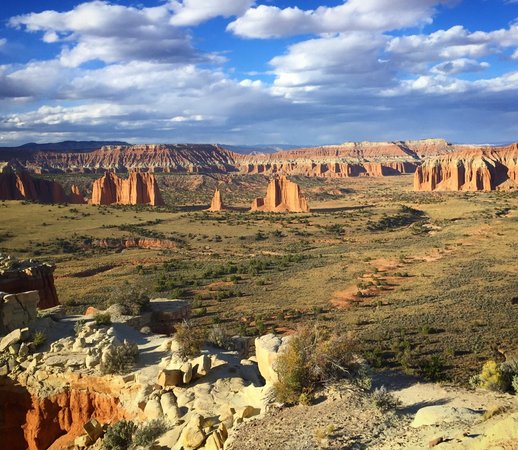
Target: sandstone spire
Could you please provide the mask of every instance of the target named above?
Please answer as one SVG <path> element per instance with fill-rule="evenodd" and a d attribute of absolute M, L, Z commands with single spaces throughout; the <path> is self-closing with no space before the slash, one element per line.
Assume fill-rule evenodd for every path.
<path fill-rule="evenodd" d="M 133 172 L 130 173 L 128 179 L 122 179 L 112 172 L 107 172 L 104 176 L 94 182 L 92 189 L 92 204 L 101 204 L 105 205 L 114 204 L 138 204 L 163 205 L 164 203 L 160 193 L 156 179 L 154 175 L 149 173 Z"/>
<path fill-rule="evenodd" d="M 266 198 L 257 198 L 252 202 L 251 211 L 278 212 L 309 212 L 309 206 L 306 198 L 301 194 L 300 187 L 295 183 L 289 180 L 284 176 L 272 179 L 267 188 Z"/>
<path fill-rule="evenodd" d="M 225 209 L 225 208 L 223 204 L 220 190 L 217 187 L 216 189 L 213 196 L 210 207 L 210 208 L 207 210 L 212 212 L 221 211 Z"/>

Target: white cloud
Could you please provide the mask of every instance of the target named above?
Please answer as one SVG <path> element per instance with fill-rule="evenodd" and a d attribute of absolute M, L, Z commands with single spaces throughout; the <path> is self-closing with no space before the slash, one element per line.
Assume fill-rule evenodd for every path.
<path fill-rule="evenodd" d="M 301 34 L 312 34 L 357 31 L 385 31 L 409 27 L 431 22 L 436 6 L 440 4 L 454 3 L 450 0 L 348 0 L 341 5 L 333 7 L 321 6 L 314 10 L 303 10 L 296 7 L 281 9 L 275 6 L 258 5 L 258 7 L 247 10 L 245 14 L 228 25 L 227 29 L 240 36 L 251 38 L 269 38 Z"/>
<path fill-rule="evenodd" d="M 171 14 L 166 6 L 150 8 L 136 8 L 110 4 L 103 1 L 94 1 L 81 4 L 68 12 L 46 11 L 13 17 L 9 22 L 11 26 L 25 29 L 31 32 L 44 32 L 43 39 L 47 43 L 61 42 L 64 46 L 60 59 L 63 65 L 75 67 L 92 60 L 100 60 L 107 63 L 136 60 L 156 60 L 172 62 L 191 62 L 201 58 L 192 47 L 189 36 L 169 24 Z"/>
<path fill-rule="evenodd" d="M 190 26 L 197 25 L 205 21 L 220 16 L 225 17 L 238 16 L 244 13 L 254 2 L 254 0 L 171 0 L 170 6 L 174 13 L 170 20 L 170 23 L 177 26 Z"/>
<path fill-rule="evenodd" d="M 421 73 L 428 64 L 442 60 L 451 60 L 468 58 L 472 60 L 497 53 L 505 48 L 518 45 L 518 25 L 514 25 L 507 29 L 503 29 L 490 32 L 470 32 L 461 25 L 445 30 L 439 30 L 430 34 L 410 35 L 393 38 L 387 45 L 386 50 L 393 60 L 409 70 Z"/>
<path fill-rule="evenodd" d="M 485 62 L 480 62 L 476 60 L 465 58 L 462 58 L 443 62 L 435 66 L 430 71 L 437 74 L 446 74 L 451 75 L 463 73 L 468 72 L 477 72 L 485 70 L 490 67 L 489 63 Z"/>

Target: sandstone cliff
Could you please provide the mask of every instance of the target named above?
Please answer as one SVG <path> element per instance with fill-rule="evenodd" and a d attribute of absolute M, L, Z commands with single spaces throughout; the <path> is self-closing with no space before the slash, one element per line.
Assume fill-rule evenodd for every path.
<path fill-rule="evenodd" d="M 251 207 L 251 211 L 280 212 L 309 212 L 309 206 L 306 198 L 302 196 L 299 186 L 295 183 L 288 180 L 285 175 L 271 180 L 267 188 L 266 198 L 258 198 L 253 201 Z"/>
<path fill-rule="evenodd" d="M 518 143 L 507 147 L 493 148 L 489 147 L 483 148 L 472 148 L 459 152 L 428 159 L 417 170 L 414 177 L 414 190 L 419 191 L 488 191 L 498 189 L 509 189 L 518 188 Z"/>
<path fill-rule="evenodd" d="M 164 205 L 156 179 L 153 174 L 136 172 L 131 172 L 128 179 L 122 179 L 112 172 L 108 172 L 102 177 L 93 183 L 91 203 L 95 205 L 104 205 L 117 204 L 134 205 L 139 204 L 160 205 Z"/>
<path fill-rule="evenodd" d="M 216 189 L 213 196 L 210 207 L 209 207 L 208 211 L 215 212 L 219 211 L 223 211 L 225 208 L 222 201 L 221 193 L 219 189 Z"/>
<path fill-rule="evenodd" d="M 85 199 L 81 195 L 77 186 L 73 186 L 71 193 L 67 194 L 61 184 L 53 181 L 34 178 L 26 172 L 17 172 L 7 171 L 0 174 L 0 200 L 25 200 L 36 201 L 46 203 L 85 203 Z"/>
<path fill-rule="evenodd" d="M 125 172 L 132 171 L 186 173 L 232 173 L 239 172 L 245 174 L 261 173 L 267 175 L 281 174 L 325 177 L 376 176 L 396 175 L 414 172 L 422 157 L 426 157 L 449 153 L 455 151 L 456 147 L 439 138 L 414 141 L 375 142 L 349 142 L 337 145 L 283 151 L 272 154 L 244 155 L 230 151 L 218 145 L 194 144 L 105 146 L 92 152 L 51 152 L 45 151 L 14 154 L 0 151 L 0 160 L 14 160 L 22 166 L 36 173 L 55 172 L 77 172 L 96 173 L 108 171 Z"/>
<path fill-rule="evenodd" d="M 42 263 L 32 260 L 18 260 L 14 258 L 0 254 L 0 292 L 15 294 L 34 290 L 39 292 L 39 302 L 37 306 L 42 309 L 53 307 L 59 305 L 59 301 L 54 283 L 53 273 L 55 268 L 51 264 Z"/>

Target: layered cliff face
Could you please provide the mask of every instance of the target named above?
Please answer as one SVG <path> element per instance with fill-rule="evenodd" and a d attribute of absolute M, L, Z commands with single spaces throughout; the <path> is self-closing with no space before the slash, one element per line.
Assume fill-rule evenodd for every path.
<path fill-rule="evenodd" d="M 518 188 L 518 143 L 507 147 L 495 148 L 472 148 L 459 152 L 428 159 L 417 170 L 414 177 L 414 190 L 419 191 L 489 191 L 497 189 L 513 189 Z"/>
<path fill-rule="evenodd" d="M 295 183 L 288 180 L 285 176 L 281 176 L 270 181 L 267 188 L 266 197 L 262 198 L 258 198 L 253 201 L 251 207 L 251 211 L 278 212 L 309 212 L 309 206 L 306 198 L 302 196 L 299 186 Z"/>
<path fill-rule="evenodd" d="M 59 305 L 58 297 L 54 283 L 54 278 L 53 274 L 55 267 L 49 264 L 39 262 L 32 260 L 20 260 L 4 255 L 0 254 L 0 292 L 12 294 L 17 294 L 29 291 L 38 291 L 39 295 L 39 302 L 37 306 L 41 309 L 53 307 Z"/>
<path fill-rule="evenodd" d="M 93 183 L 91 203 L 95 205 L 125 204 L 126 205 L 147 204 L 155 206 L 164 204 L 156 179 L 153 174 L 136 172 L 131 172 L 128 179 L 122 179 L 112 172 L 108 172 L 102 177 Z"/>
<path fill-rule="evenodd" d="M 135 171 L 183 173 L 225 173 L 235 171 L 235 158 L 240 156 L 217 145 L 193 144 L 174 144 L 172 145 L 149 145 L 105 146 L 97 150 L 89 152 L 37 152 L 21 156 L 16 160 L 22 165 L 32 171 L 49 172 L 69 172 L 102 173 L 108 171 L 124 172 Z M 0 151 L 0 161 L 2 156 Z"/>
<path fill-rule="evenodd" d="M 23 200 L 36 201 L 46 203 L 72 203 L 76 204 L 85 203 L 85 199 L 82 196 L 77 186 L 73 186 L 72 191 L 67 194 L 62 186 L 58 182 L 34 178 L 26 172 L 5 172 L 0 174 L 0 200 Z"/>
<path fill-rule="evenodd" d="M 92 152 L 43 152 L 21 153 L 13 159 L 22 166 L 36 173 L 55 172 L 80 172 L 95 173 L 108 171 L 123 172 L 136 171 L 149 172 L 196 173 L 232 173 L 273 175 L 278 174 L 299 175 L 323 177 L 380 176 L 396 175 L 414 172 L 422 157 L 432 156 L 451 153 L 456 148 L 442 139 L 428 139 L 415 141 L 375 142 L 350 142 L 338 145 L 282 151 L 272 154 L 244 155 L 230 151 L 218 145 L 190 144 L 160 145 L 106 146 Z M 4 154 L 0 150 L 0 160 L 13 157 L 12 153 Z"/>
<path fill-rule="evenodd" d="M 210 207 L 209 207 L 208 211 L 215 212 L 219 211 L 223 211 L 225 208 L 222 201 L 221 193 L 219 189 L 216 189 L 213 196 Z"/>

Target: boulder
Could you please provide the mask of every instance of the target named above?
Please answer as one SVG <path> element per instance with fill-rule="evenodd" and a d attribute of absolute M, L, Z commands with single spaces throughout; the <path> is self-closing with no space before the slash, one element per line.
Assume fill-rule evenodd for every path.
<path fill-rule="evenodd" d="M 182 371 L 178 369 L 164 369 L 158 374 L 157 384 L 164 388 L 172 387 L 177 386 L 183 384 L 184 375 Z"/>
<path fill-rule="evenodd" d="M 518 448 L 518 412 L 514 412 L 506 417 L 500 418 L 484 432 L 484 435 L 470 442 L 470 450 L 513 450 Z"/>
<path fill-rule="evenodd" d="M 37 304 L 39 303 L 40 299 L 38 291 L 30 291 L 21 293 L 13 294 L 0 293 L 0 334 L 4 334 L 19 328 L 24 328 L 32 324 L 37 319 Z"/>
<path fill-rule="evenodd" d="M 162 417 L 163 416 L 163 412 L 161 404 L 159 400 L 157 399 L 150 399 L 146 404 L 144 411 L 146 418 L 151 420 L 154 419 L 158 419 Z"/>
<path fill-rule="evenodd" d="M 267 334 L 255 339 L 256 357 L 258 364 L 259 371 L 267 384 L 275 384 L 278 380 L 278 376 L 275 367 L 278 356 L 278 352 L 282 350 L 289 340 L 286 336 L 284 338 L 271 334 Z"/>
<path fill-rule="evenodd" d="M 82 426 L 84 430 L 90 438 L 92 442 L 94 442 L 103 435 L 103 428 L 101 424 L 94 418 L 92 418 Z"/>
<path fill-rule="evenodd" d="M 27 327 L 22 329 L 19 328 L 14 330 L 7 335 L 3 337 L 0 343 L 0 352 L 4 351 L 9 347 L 13 345 L 17 344 L 22 341 L 28 339 L 29 335 L 29 331 Z"/>
<path fill-rule="evenodd" d="M 412 427 L 416 428 L 429 425 L 437 425 L 443 423 L 452 423 L 457 422 L 472 423 L 481 417 L 481 413 L 471 409 L 467 408 L 448 406 L 450 405 L 437 405 L 433 406 L 428 406 L 418 410 L 411 425 Z"/>
<path fill-rule="evenodd" d="M 186 450 L 194 450 L 199 448 L 204 442 L 206 437 L 202 427 L 203 417 L 198 414 L 194 413 L 183 430 L 179 440 L 180 445 Z"/>

